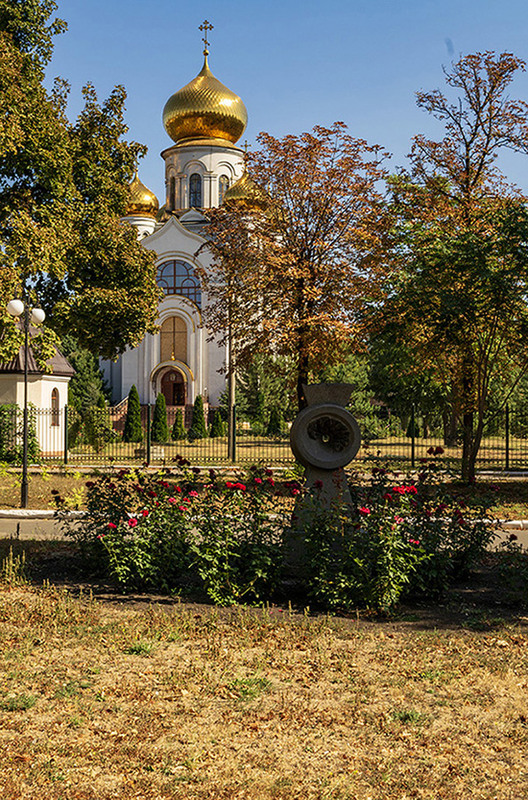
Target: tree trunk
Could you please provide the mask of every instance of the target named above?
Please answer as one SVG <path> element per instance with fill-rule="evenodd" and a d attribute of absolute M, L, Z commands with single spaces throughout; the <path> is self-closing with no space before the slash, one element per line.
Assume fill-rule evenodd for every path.
<path fill-rule="evenodd" d="M 457 418 L 454 409 L 445 408 L 442 415 L 443 421 L 444 437 L 444 445 L 447 447 L 453 447 L 456 445 L 457 437 Z"/>
<path fill-rule="evenodd" d="M 475 468 L 476 452 L 474 452 L 474 447 L 473 426 L 474 416 L 473 412 L 463 414 L 463 441 L 462 464 L 462 480 L 469 483 L 474 481 L 475 477 Z"/>
<path fill-rule="evenodd" d="M 303 384 L 308 384 L 309 376 L 309 358 L 305 355 L 301 354 L 299 358 L 297 374 L 297 391 L 298 409 L 300 411 L 308 405 L 304 394 Z"/>

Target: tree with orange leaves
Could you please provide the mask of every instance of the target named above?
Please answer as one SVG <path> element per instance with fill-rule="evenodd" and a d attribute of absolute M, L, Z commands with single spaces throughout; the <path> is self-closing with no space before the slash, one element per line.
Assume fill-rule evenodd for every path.
<path fill-rule="evenodd" d="M 259 351 L 291 356 L 295 365 L 298 405 L 305 406 L 302 385 L 309 382 L 311 373 L 337 360 L 360 340 L 361 306 L 378 299 L 379 253 L 384 218 L 382 197 L 377 187 L 384 174 L 382 162 L 386 154 L 381 150 L 349 135 L 344 123 L 337 122 L 329 128 L 317 126 L 309 133 L 279 139 L 263 132 L 257 138 L 262 148 L 250 157 L 252 178 L 267 194 L 267 207 L 222 209 L 212 213 L 209 231 L 211 246 L 216 255 L 214 268 L 205 279 L 211 303 L 208 322 L 214 331 L 235 327 L 239 362 Z"/>
<path fill-rule="evenodd" d="M 439 90 L 417 93 L 418 104 L 444 124 L 445 134 L 438 142 L 420 135 L 414 138 L 410 155 L 411 168 L 391 180 L 396 237 L 392 253 L 394 268 L 386 302 L 381 316 L 413 354 L 418 369 L 428 368 L 445 386 L 462 426 L 463 444 L 462 477 L 466 480 L 474 480 L 476 460 L 487 416 L 491 387 L 500 380 L 504 402 L 528 367 L 528 251 L 528 215 L 526 200 L 516 188 L 507 185 L 495 162 L 504 147 L 528 154 L 528 104 L 508 98 L 507 89 L 517 72 L 526 68 L 524 62 L 511 54 L 486 52 L 464 56 L 445 73 L 447 85 L 457 94 L 452 100 Z"/>

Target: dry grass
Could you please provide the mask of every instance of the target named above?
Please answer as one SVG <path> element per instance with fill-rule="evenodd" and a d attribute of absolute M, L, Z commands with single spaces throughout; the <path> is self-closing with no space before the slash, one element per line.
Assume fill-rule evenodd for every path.
<path fill-rule="evenodd" d="M 74 598 L 60 589 L 22 586 L 15 569 L 0 589 L 0 786 L 2 799 L 91 800 L 221 799 L 386 800 L 422 799 L 518 800 L 528 796 L 528 618 L 514 624 L 489 621 L 485 632 L 453 627 L 439 629 L 415 622 L 312 618 L 287 611 L 221 610 L 179 605 L 133 607 L 131 602 L 103 604 L 88 597 Z"/>

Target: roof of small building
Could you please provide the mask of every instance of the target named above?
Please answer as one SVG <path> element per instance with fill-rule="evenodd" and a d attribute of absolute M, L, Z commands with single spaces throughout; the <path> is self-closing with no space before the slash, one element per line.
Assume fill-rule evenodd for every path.
<path fill-rule="evenodd" d="M 49 374 L 62 377 L 73 377 L 75 370 L 63 354 L 56 348 L 54 356 L 45 363 L 52 369 L 50 373 L 44 372 L 38 365 L 31 347 L 28 347 L 28 374 Z M 4 362 L 0 362 L 0 373 L 13 373 L 15 374 L 24 373 L 24 346 L 21 346 L 16 356 L 9 361 Z"/>

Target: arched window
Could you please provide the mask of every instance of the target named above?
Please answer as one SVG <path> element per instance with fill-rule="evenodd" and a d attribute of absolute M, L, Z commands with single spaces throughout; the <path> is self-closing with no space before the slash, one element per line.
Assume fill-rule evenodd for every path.
<path fill-rule="evenodd" d="M 199 309 L 201 306 L 201 293 L 200 282 L 191 265 L 183 261 L 177 260 L 163 262 L 158 268 L 157 275 L 157 285 L 164 290 L 165 295 L 178 295 L 186 297 L 194 303 Z"/>
<path fill-rule="evenodd" d="M 60 408 L 59 404 L 60 400 L 59 396 L 59 392 L 57 388 L 53 388 L 51 395 L 51 426 L 59 426 L 60 422 L 59 418 L 60 412 Z"/>
<path fill-rule="evenodd" d="M 176 180 L 174 176 L 171 176 L 169 180 L 169 210 L 173 211 L 176 207 Z"/>
<path fill-rule="evenodd" d="M 229 188 L 229 178 L 222 174 L 219 178 L 219 205 L 221 205 L 223 201 L 225 193 Z"/>
<path fill-rule="evenodd" d="M 190 176 L 189 185 L 189 206 L 198 209 L 202 208 L 202 180 L 200 174 L 194 173 Z"/>
<path fill-rule="evenodd" d="M 187 327 L 185 322 L 181 317 L 173 316 L 165 320 L 161 325 L 160 334 L 161 339 L 160 358 L 161 362 L 172 360 L 178 360 L 187 363 Z"/>

